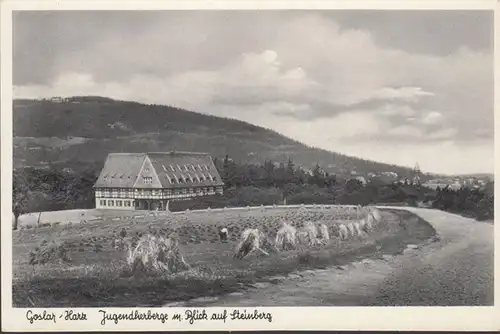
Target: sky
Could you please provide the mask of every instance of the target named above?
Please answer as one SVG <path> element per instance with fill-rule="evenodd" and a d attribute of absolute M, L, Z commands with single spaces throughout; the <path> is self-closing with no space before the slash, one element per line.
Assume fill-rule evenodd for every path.
<path fill-rule="evenodd" d="M 15 98 L 38 98 L 54 96 L 95 95 L 140 102 L 171 105 L 203 113 L 238 119 L 271 129 L 309 145 L 361 158 L 408 166 L 419 164 L 422 171 L 452 174 L 463 173 L 492 173 L 494 160 L 493 75 L 493 11 L 322 11 L 76 11 L 16 12 L 13 18 L 13 89 Z"/>

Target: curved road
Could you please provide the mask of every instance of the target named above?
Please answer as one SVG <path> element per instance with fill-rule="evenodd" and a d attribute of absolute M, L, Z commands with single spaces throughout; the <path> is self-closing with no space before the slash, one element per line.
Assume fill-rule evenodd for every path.
<path fill-rule="evenodd" d="M 386 279 L 378 288 L 374 295 L 362 301 L 362 305 L 427 306 L 468 306 L 479 305 L 488 306 L 493 305 L 494 293 L 494 229 L 492 225 L 437 210 L 427 209 L 407 208 L 433 225 L 441 239 L 438 243 L 430 245 L 417 256 L 402 261 L 402 266 Z"/>
<path fill-rule="evenodd" d="M 407 249 L 401 256 L 388 256 L 383 260 L 372 260 L 357 262 L 343 268 L 335 268 L 302 272 L 279 278 L 280 284 L 262 283 L 251 289 L 219 298 L 206 299 L 202 298 L 183 303 L 184 306 L 374 306 L 456 306 L 493 305 L 494 291 L 493 269 L 494 259 L 494 226 L 438 210 L 418 208 L 384 207 L 385 208 L 410 210 L 434 226 L 440 238 L 440 241 L 424 244 L 415 249 Z"/>

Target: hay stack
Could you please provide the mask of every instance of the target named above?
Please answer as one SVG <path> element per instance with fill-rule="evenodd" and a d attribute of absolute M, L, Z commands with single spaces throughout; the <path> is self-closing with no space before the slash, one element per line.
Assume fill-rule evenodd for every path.
<path fill-rule="evenodd" d="M 321 242 L 326 243 L 330 240 L 330 237 L 327 225 L 323 223 L 319 225 L 319 234 Z"/>
<path fill-rule="evenodd" d="M 369 212 L 364 220 L 365 221 L 365 225 L 367 232 L 372 230 L 374 226 L 375 220 L 372 214 L 370 213 Z"/>
<path fill-rule="evenodd" d="M 72 261 L 68 253 L 68 246 L 64 243 L 59 243 L 52 240 L 50 243 L 44 240 L 39 247 L 35 248 L 35 250 L 29 253 L 29 261 L 30 265 L 37 265 L 35 264 L 43 265 L 52 262 L 67 262 Z"/>
<path fill-rule="evenodd" d="M 352 223 L 354 230 L 357 236 L 362 237 L 363 237 L 364 233 L 362 231 L 360 227 L 360 223 L 359 222 L 355 222 L 353 223 Z"/>
<path fill-rule="evenodd" d="M 305 222 L 304 227 L 299 230 L 297 234 L 297 237 L 300 244 L 304 246 L 313 246 L 319 243 L 318 236 L 318 231 L 316 226 L 313 222 L 309 221 Z"/>
<path fill-rule="evenodd" d="M 339 236 L 341 240 L 347 240 L 349 237 L 349 231 L 346 225 L 342 224 L 340 224 L 339 229 Z"/>
<path fill-rule="evenodd" d="M 368 217 L 362 218 L 359 222 L 360 229 L 366 233 L 369 233 L 370 229 L 371 231 L 371 226 L 370 226 L 368 221 Z"/>
<path fill-rule="evenodd" d="M 256 251 L 264 255 L 269 256 L 269 251 L 274 250 L 274 246 L 270 243 L 268 239 L 260 230 L 256 229 L 245 229 L 241 236 L 241 240 L 236 249 L 234 256 L 235 258 L 242 259 L 248 256 L 252 252 Z M 267 251 L 263 249 L 267 249 Z"/>
<path fill-rule="evenodd" d="M 347 223 L 347 229 L 348 229 L 351 236 L 354 237 L 356 236 L 356 233 L 355 228 L 353 223 L 349 223 L 348 225 Z"/>
<path fill-rule="evenodd" d="M 288 223 L 284 222 L 279 230 L 278 230 L 275 241 L 275 247 L 279 250 L 285 251 L 292 250 L 296 249 L 296 236 L 297 230 L 292 226 Z"/>
<path fill-rule="evenodd" d="M 375 221 L 375 223 L 376 223 L 380 222 L 382 217 L 380 212 L 377 208 L 372 206 L 373 207 L 369 207 L 369 210 Z"/>
<path fill-rule="evenodd" d="M 132 270 L 132 274 L 151 273 L 173 273 L 188 270 L 189 266 L 184 259 L 178 246 L 178 240 L 176 236 L 171 236 L 167 238 L 160 236 L 155 236 L 148 234 L 139 239 L 136 247 L 129 250 L 127 261 Z"/>
<path fill-rule="evenodd" d="M 364 211 L 362 206 L 361 205 L 357 205 L 356 208 L 356 217 L 358 220 L 361 219 L 364 213 L 363 211 Z"/>

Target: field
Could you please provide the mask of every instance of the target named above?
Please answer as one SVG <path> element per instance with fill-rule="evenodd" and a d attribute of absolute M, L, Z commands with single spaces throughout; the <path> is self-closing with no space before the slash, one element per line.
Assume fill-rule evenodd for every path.
<path fill-rule="evenodd" d="M 286 208 L 207 212 L 189 212 L 163 217 L 130 218 L 119 221 L 111 220 L 99 223 L 75 224 L 13 231 L 13 307 L 106 307 L 160 306 L 172 302 L 231 293 L 260 282 L 279 284 L 280 277 L 300 270 L 340 266 L 359 259 L 371 257 L 382 258 L 384 254 L 399 254 L 409 244 L 418 244 L 436 235 L 434 229 L 426 222 L 406 211 L 382 210 L 382 220 L 368 236 L 351 238 L 342 242 L 336 235 L 336 225 L 356 220 L 355 213 L 342 208 L 330 208 L 290 209 Z M 130 277 L 125 259 L 126 252 L 115 249 L 112 245 L 116 237 L 125 228 L 126 238 L 133 241 L 146 233 L 156 233 L 161 235 L 178 234 L 181 251 L 191 270 L 167 276 Z M 326 245 L 310 247 L 305 249 L 275 253 L 268 256 L 251 255 L 241 261 L 232 257 L 242 231 L 246 228 L 258 228 L 273 240 L 282 220 L 288 221 L 297 228 L 307 220 L 326 223 L 332 238 Z M 54 240 L 63 243 L 71 258 L 70 263 L 54 263 L 33 266 L 29 264 L 29 253 L 44 241 Z M 221 243 L 217 231 L 224 226 L 229 230 L 229 242 Z"/>

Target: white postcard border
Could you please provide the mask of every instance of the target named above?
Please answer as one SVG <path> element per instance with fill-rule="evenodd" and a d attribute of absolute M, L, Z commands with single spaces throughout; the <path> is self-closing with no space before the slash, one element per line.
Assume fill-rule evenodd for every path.
<path fill-rule="evenodd" d="M 499 280 L 495 279 L 495 298 L 497 306 L 491 307 L 271 307 L 257 308 L 261 311 L 272 313 L 273 321 L 260 320 L 230 321 L 223 323 L 215 321 L 199 322 L 190 325 L 185 322 L 133 321 L 122 321 L 117 324 L 108 323 L 104 326 L 100 324 L 102 318 L 98 308 L 72 309 L 75 311 L 82 310 L 88 314 L 89 321 L 78 321 L 70 322 L 60 321 L 56 323 L 38 322 L 34 325 L 30 325 L 26 318 L 27 309 L 12 309 L 12 233 L 11 228 L 12 178 L 12 25 L 11 14 L 13 10 L 84 10 L 99 9 L 103 10 L 120 9 L 124 10 L 193 9 L 268 9 L 394 9 L 480 9 L 495 10 L 495 39 L 499 32 L 497 17 L 498 2 L 490 1 L 338 1 L 175 1 L 4 1 L 1 5 L 1 144 L 1 178 L 2 250 L 2 330 L 15 331 L 47 331 L 122 330 L 133 331 L 156 330 L 295 330 L 444 330 L 500 330 L 500 308 L 498 304 L 500 292 Z M 183 313 L 186 308 L 151 308 L 153 312 Z M 136 310 L 129 308 L 105 308 L 109 312 L 122 312 Z M 206 308 L 207 312 L 219 312 L 233 308 L 212 307 Z M 497 256 L 495 256 L 495 277 L 498 275 L 500 264 Z M 495 116 L 495 130 L 500 129 L 500 119 Z M 495 132 L 495 146 L 500 148 L 499 135 Z M 495 88 L 500 71 L 495 65 Z M 498 196 L 495 200 L 495 215 L 500 206 Z M 50 312 L 62 313 L 65 309 L 45 309 Z M 499 164 L 495 163 L 495 175 L 500 171 Z M 495 183 L 495 193 L 499 193 L 500 185 Z M 498 254 L 499 244 L 495 242 L 495 255 Z M 495 236 L 498 236 L 500 227 L 495 226 Z M 495 156 L 497 162 L 500 153 L 496 149 Z M 495 99 L 499 97 L 497 88 L 495 90 Z M 495 42 L 495 55 L 499 52 Z M 245 308 L 250 312 L 256 308 Z M 148 311 L 142 308 L 137 310 Z"/>

